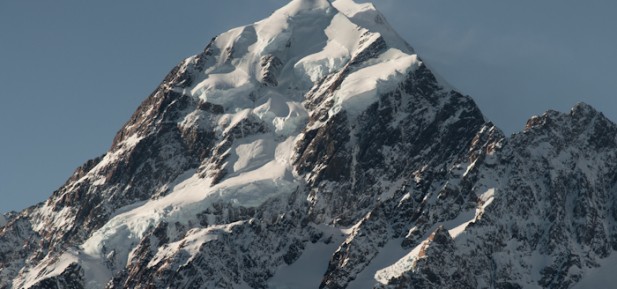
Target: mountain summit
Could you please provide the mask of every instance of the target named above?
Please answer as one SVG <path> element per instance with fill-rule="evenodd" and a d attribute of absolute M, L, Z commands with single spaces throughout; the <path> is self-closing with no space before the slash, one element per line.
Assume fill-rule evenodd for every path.
<path fill-rule="evenodd" d="M 578 104 L 570 113 L 548 112 L 530 119 L 525 130 L 508 137 L 484 118 L 473 100 L 439 80 L 371 4 L 359 4 L 349 0 L 295 0 L 260 22 L 230 30 L 214 38 L 200 54 L 187 58 L 174 68 L 117 134 L 108 153 L 85 163 L 45 202 L 0 220 L 0 289 L 15 288 L 477 288 L 569 288 L 606 280 L 605 268 L 615 261 L 617 246 L 617 170 L 617 126 L 588 105 Z"/>

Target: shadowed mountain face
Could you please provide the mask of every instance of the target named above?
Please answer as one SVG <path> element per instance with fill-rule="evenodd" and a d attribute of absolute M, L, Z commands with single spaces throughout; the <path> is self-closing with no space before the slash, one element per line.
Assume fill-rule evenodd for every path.
<path fill-rule="evenodd" d="M 202 53 L 188 58 L 175 67 L 118 133 L 108 153 L 85 163 L 45 202 L 21 212 L 0 217 L 0 288 L 481 288 L 571 288 L 581 282 L 594 282 L 602 265 L 614 261 L 617 246 L 616 211 L 617 159 L 617 127 L 594 109 L 581 103 L 566 114 L 552 111 L 530 119 L 525 130 L 508 138 L 483 117 L 474 102 L 436 77 L 371 4 L 358 4 L 350 0 L 294 0 L 262 21 L 226 32 L 214 38 Z"/>

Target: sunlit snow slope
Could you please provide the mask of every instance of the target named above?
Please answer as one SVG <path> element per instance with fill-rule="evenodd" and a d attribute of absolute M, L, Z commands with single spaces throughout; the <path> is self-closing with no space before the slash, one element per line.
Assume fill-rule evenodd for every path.
<path fill-rule="evenodd" d="M 268 200 L 289 195 L 305 187 L 305 180 L 293 169 L 294 149 L 309 120 L 309 112 L 303 103 L 311 89 L 328 87 L 338 80 L 340 88 L 330 98 L 333 103 L 327 114 L 338 114 L 342 109 L 351 114 L 359 114 L 378 99 L 379 94 L 393 90 L 403 78 L 420 64 L 412 49 L 394 33 L 370 4 L 357 4 L 351 1 L 296 1 L 291 2 L 263 21 L 231 30 L 216 37 L 204 53 L 187 59 L 179 66 L 179 71 L 190 77 L 190 81 L 163 84 L 154 98 L 167 91 L 183 95 L 221 113 L 210 113 L 203 109 L 187 112 L 177 124 L 181 128 L 212 130 L 215 136 L 234 135 L 233 140 L 227 142 L 215 170 L 224 171 L 224 176 L 205 176 L 199 172 L 210 173 L 213 164 L 202 163 L 202 167 L 189 169 L 167 185 L 167 192 L 162 196 L 116 209 L 102 227 L 95 230 L 76 248 L 60 256 L 61 261 L 45 260 L 33 270 L 20 273 L 13 283 L 13 287 L 30 286 L 44 279 L 59 275 L 74 262 L 81 264 L 88 288 L 103 288 L 112 275 L 115 268 L 124 268 L 133 257 L 135 247 L 148 232 L 162 222 L 188 225 L 197 215 L 219 202 L 247 208 L 258 207 Z M 107 154 L 86 174 L 76 181 L 101 186 L 109 182 L 99 171 L 116 162 L 144 139 L 143 130 L 124 135 L 116 149 Z M 73 215 L 63 210 L 51 213 L 49 201 L 39 212 L 53 219 L 56 224 L 72 221 Z M 208 228 L 204 231 L 187 238 L 199 243 L 212 238 Z M 113 269 L 109 266 L 109 252 L 113 252 Z M 35 231 L 45 231 L 42 224 L 34 227 Z M 312 123 L 315 128 L 324 124 Z"/>
<path fill-rule="evenodd" d="M 570 288 L 582 279 L 583 285 L 613 280 L 600 266 L 610 266 L 617 248 L 616 205 L 617 127 L 586 104 L 579 104 L 568 113 L 550 112 L 530 119 L 526 130 L 507 138 L 483 116 L 471 98 L 462 95 L 433 74 L 405 41 L 396 34 L 372 4 L 359 4 L 349 0 L 293 0 L 263 21 L 231 30 L 214 38 L 203 52 L 180 62 L 139 108 L 114 139 L 109 153 L 85 163 L 44 203 L 0 219 L 0 288 L 511 288 Z"/>

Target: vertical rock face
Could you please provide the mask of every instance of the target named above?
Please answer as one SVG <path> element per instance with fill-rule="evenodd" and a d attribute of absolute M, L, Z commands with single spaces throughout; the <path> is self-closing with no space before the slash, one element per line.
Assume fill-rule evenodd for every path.
<path fill-rule="evenodd" d="M 85 163 L 46 202 L 0 218 L 0 289 L 13 288 L 572 288 L 614 257 L 617 249 L 616 210 L 617 164 L 617 127 L 594 109 L 581 103 L 567 113 L 549 112 L 529 120 L 524 131 L 508 137 L 484 118 L 472 99 L 439 81 L 409 46 L 391 28 L 371 4 L 358 4 L 350 0 L 294 0 L 265 20 L 220 34 L 200 53 L 177 65 L 117 134 L 108 153 Z"/>

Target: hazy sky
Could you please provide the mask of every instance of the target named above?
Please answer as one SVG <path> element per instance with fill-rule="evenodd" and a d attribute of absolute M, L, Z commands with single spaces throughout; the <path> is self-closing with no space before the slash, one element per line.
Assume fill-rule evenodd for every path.
<path fill-rule="evenodd" d="M 107 150 L 115 134 L 143 99 L 147 97 L 171 68 L 185 57 L 198 53 L 212 37 L 231 28 L 264 18 L 288 1 L 278 0 L 177 0 L 86 1 L 80 0 L 1 0 L 0 5 L 0 211 L 17 210 L 44 200 L 68 178 L 74 169 L 88 159 L 101 155 Z M 462 92 L 473 96 L 487 117 L 509 134 L 520 130 L 529 116 L 551 109 L 566 111 L 577 102 L 583 101 L 593 105 L 613 120 L 617 120 L 617 19 L 617 1 L 567 1 L 559 0 L 535 1 L 451 0 L 445 1 L 407 0 L 375 0 L 375 4 L 385 15 L 394 28 L 415 48 L 426 63 Z"/>

